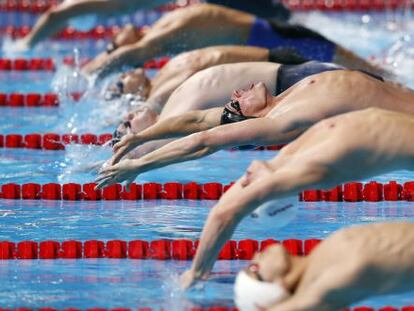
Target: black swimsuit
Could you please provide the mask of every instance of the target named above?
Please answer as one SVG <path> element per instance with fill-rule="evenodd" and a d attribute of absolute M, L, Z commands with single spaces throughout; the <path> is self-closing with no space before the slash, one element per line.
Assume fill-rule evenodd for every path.
<path fill-rule="evenodd" d="M 315 61 L 311 61 L 298 65 L 281 65 L 277 72 L 276 87 L 274 95 L 276 96 L 280 94 L 298 82 L 309 76 L 320 73 L 328 71 L 341 70 L 347 70 L 347 68 L 336 64 L 319 62 Z M 380 81 L 384 81 L 382 77 L 368 72 L 363 70 L 358 70 Z"/>
<path fill-rule="evenodd" d="M 315 61 L 309 61 L 298 65 L 280 65 L 277 72 L 276 87 L 273 95 L 276 96 L 282 93 L 295 84 L 307 77 L 316 74 L 328 71 L 341 70 L 347 70 L 345 67 L 331 63 L 326 63 Z M 225 124 L 239 122 L 256 117 L 243 115 L 239 107 L 239 113 L 235 113 L 231 110 L 225 107 L 222 114 L 221 120 L 221 124 Z M 380 81 L 384 81 L 382 77 L 363 70 L 358 70 Z"/>

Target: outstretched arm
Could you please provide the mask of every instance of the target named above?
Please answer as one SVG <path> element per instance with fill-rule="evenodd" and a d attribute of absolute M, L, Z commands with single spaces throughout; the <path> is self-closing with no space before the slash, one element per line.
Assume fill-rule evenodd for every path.
<path fill-rule="evenodd" d="M 289 127 L 289 122 L 280 115 L 280 120 L 275 118 L 260 118 L 248 120 L 241 122 L 217 127 L 211 130 L 197 133 L 172 142 L 157 150 L 146 155 L 139 159 L 123 161 L 107 168 L 102 171 L 97 179 L 99 183 L 99 188 L 115 183 L 127 180 L 131 182 L 135 179 L 138 174 L 151 170 L 169 165 L 199 158 L 213 153 L 221 149 L 231 147 L 249 144 L 276 144 L 283 143 L 297 136 L 301 130 L 284 131 Z"/>
<path fill-rule="evenodd" d="M 167 0 L 145 1 L 130 1 L 108 0 L 80 0 L 70 2 L 66 1 L 42 15 L 35 25 L 33 29 L 24 40 L 29 47 L 31 47 L 43 40 L 53 35 L 66 26 L 69 19 L 75 17 L 90 14 L 102 15 L 113 14 L 121 14 L 141 8 L 150 8 L 155 7 L 167 2 Z"/>
<path fill-rule="evenodd" d="M 159 121 L 152 126 L 139 133 L 127 135 L 122 138 L 121 141 L 114 146 L 114 150 L 115 154 L 112 160 L 112 164 L 116 164 L 129 152 L 138 146 L 150 141 L 162 139 L 175 138 L 185 136 L 194 133 L 207 130 L 220 124 L 220 116 L 222 112 L 222 108 L 212 108 L 212 109 L 197 111 L 191 111 L 179 116 L 172 117 Z"/>
<path fill-rule="evenodd" d="M 323 170 L 314 169 L 306 165 L 288 165 L 290 166 L 279 170 L 245 187 L 244 186 L 246 176 L 238 180 L 222 197 L 219 202 L 211 211 L 202 232 L 197 252 L 191 270 L 187 271 L 182 278 L 184 288 L 191 286 L 196 280 L 207 278 L 221 249 L 227 240 L 231 237 L 237 226 L 245 216 L 251 213 L 259 206 L 268 200 L 295 195 L 299 192 L 321 181 L 323 177 Z"/>

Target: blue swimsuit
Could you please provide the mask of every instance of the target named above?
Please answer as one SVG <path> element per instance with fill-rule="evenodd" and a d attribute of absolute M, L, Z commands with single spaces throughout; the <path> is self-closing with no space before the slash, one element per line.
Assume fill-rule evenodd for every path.
<path fill-rule="evenodd" d="M 261 47 L 271 49 L 271 48 L 280 47 L 289 48 L 296 52 L 299 55 L 307 59 L 316 60 L 326 62 L 332 61 L 335 53 L 336 45 L 327 39 L 311 30 L 301 26 L 288 24 L 283 22 L 270 21 L 260 18 L 256 18 L 251 30 L 251 31 L 247 45 Z"/>

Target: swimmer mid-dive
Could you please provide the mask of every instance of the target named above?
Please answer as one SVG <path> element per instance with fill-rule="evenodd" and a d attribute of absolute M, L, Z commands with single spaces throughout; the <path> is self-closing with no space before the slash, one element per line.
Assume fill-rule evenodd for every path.
<path fill-rule="evenodd" d="M 262 252 L 255 255 L 248 267 L 238 274 L 235 284 L 235 302 L 240 311 L 309 311 L 313 310 L 324 311 L 338 310 L 371 296 L 401 293 L 414 289 L 414 284 L 412 280 L 414 276 L 414 223 L 382 223 L 357 226 L 339 230 L 321 242 L 308 257 L 300 257 L 289 255 L 283 247 L 279 245 L 270 246 Z"/>
<path fill-rule="evenodd" d="M 36 23 L 31 31 L 24 39 L 20 40 L 20 45 L 26 48 L 31 48 L 42 41 L 62 30 L 65 26 L 69 25 L 77 29 L 86 31 L 93 27 L 97 26 L 101 20 L 112 16 L 132 13 L 140 9 L 153 9 L 161 5 L 172 2 L 169 0 L 156 0 L 148 1 L 136 0 L 132 1 L 122 0 L 65 0 L 42 15 Z M 275 18 L 283 20 L 287 20 L 290 16 L 290 11 L 280 3 L 269 0 L 257 0 L 253 2 L 248 0 L 212 0 L 206 2 L 211 2 L 251 13 L 262 17 Z M 118 47 L 135 41 L 139 39 L 141 35 L 137 35 L 134 41 L 116 40 L 112 46 L 112 51 Z"/>
<path fill-rule="evenodd" d="M 243 176 L 225 193 L 211 211 L 205 224 L 192 268 L 184 274 L 182 279 L 184 288 L 190 286 L 197 280 L 208 277 L 220 250 L 242 220 L 264 204 L 274 200 L 274 205 L 284 198 L 294 196 L 306 189 L 331 188 L 343 182 L 362 179 L 399 169 L 411 169 L 414 161 L 414 147 L 411 143 L 411 135 L 414 131 L 414 115 L 374 108 L 351 112 L 326 119 L 314 125 L 297 139 L 288 145 L 271 161 L 254 161 Z M 272 218 L 272 215 L 262 213 L 261 218 Z M 261 219 L 256 217 L 259 226 Z M 277 223 L 277 216 L 272 219 Z"/>
<path fill-rule="evenodd" d="M 159 105 L 151 100 L 136 111 L 128 115 L 126 119 L 131 126 L 131 132 L 138 134 L 130 137 L 122 143 L 128 146 L 128 151 L 151 140 L 174 138 L 209 129 L 220 125 L 223 109 L 210 109 L 217 107 L 223 107 L 222 103 L 228 101 L 229 95 L 232 91 L 260 81 L 264 82 L 268 90 L 273 94 L 277 95 L 288 87 L 310 75 L 326 71 L 344 69 L 340 66 L 328 63 L 312 62 L 296 66 L 288 66 L 261 62 L 259 63 L 246 63 L 216 66 L 193 75 L 171 94 L 158 118 L 157 114 Z M 255 49 L 253 53 L 248 50 L 257 48 L 248 48 L 237 48 L 219 52 L 226 60 L 229 51 L 233 58 L 234 53 L 243 54 L 248 51 L 248 55 L 255 55 L 259 58 L 266 57 L 273 61 L 300 62 L 300 58 L 294 57 L 290 54 L 284 56 L 284 51 L 273 49 L 269 51 Z M 264 109 L 263 105 L 274 105 L 270 102 L 264 104 L 255 102 L 246 104 L 250 106 L 247 112 L 241 107 L 245 115 L 258 117 L 260 112 Z M 154 150 L 165 144 L 165 140 L 147 144 L 139 148 L 132 157 Z M 126 133 L 126 127 L 122 123 L 116 130 L 120 133 Z M 142 132 L 149 124 L 156 124 L 147 130 L 149 131 Z"/>
<path fill-rule="evenodd" d="M 110 86 L 105 94 L 106 99 L 111 99 L 118 98 L 124 95 L 129 95 L 130 100 L 144 101 L 146 105 L 159 115 L 171 94 L 186 80 L 201 70 L 220 64 L 237 63 L 241 62 L 268 61 L 276 63 L 291 64 L 300 64 L 307 60 L 286 49 L 282 48 L 268 49 L 254 47 L 236 46 L 214 46 L 182 53 L 172 58 L 162 69 L 158 71 L 153 79 L 149 79 L 146 75 L 144 69 L 138 68 L 122 74 L 117 81 Z M 188 110 L 193 110 L 187 100 L 179 105 L 186 106 Z M 168 105 L 178 106 L 174 102 Z M 199 108 L 203 103 L 198 103 Z"/>
<path fill-rule="evenodd" d="M 221 149 L 247 145 L 276 145 L 290 142 L 315 123 L 326 118 L 343 113 L 373 107 L 377 107 L 409 113 L 414 113 L 414 92 L 392 83 L 386 82 L 365 73 L 332 67 L 333 70 L 309 76 L 274 98 L 266 87 L 269 83 L 257 83 L 247 90 L 234 92 L 230 103 L 225 108 L 210 110 L 200 116 L 196 115 L 187 121 L 182 117 L 170 118 L 161 129 L 156 125 L 141 133 L 125 136 L 114 148 L 116 152 L 112 160 L 112 165 L 102 171 L 98 179 L 100 187 L 118 182 L 134 180 L 140 173 L 172 164 L 195 159 L 214 153 Z M 196 133 L 172 142 L 138 158 L 117 163 L 121 158 L 136 146 L 150 138 L 155 139 L 179 137 L 193 132 Z M 295 67 L 287 66 L 286 72 L 306 67 L 307 63 Z M 216 126 L 222 123 L 229 123 L 233 123 Z M 292 75 L 298 79 L 298 75 Z"/>
<path fill-rule="evenodd" d="M 145 61 L 168 54 L 176 54 L 186 51 L 210 46 L 227 44 L 236 45 L 247 45 L 268 48 L 281 47 L 290 48 L 302 57 L 322 61 L 332 61 L 353 68 L 363 68 L 372 69 L 372 65 L 351 52 L 327 39 L 315 32 L 302 26 L 290 24 L 286 22 L 262 19 L 250 14 L 216 5 L 206 4 L 197 4 L 182 9 L 178 9 L 163 16 L 149 28 L 136 43 L 122 46 L 108 53 L 106 52 L 98 56 L 84 67 L 84 73 L 93 74 L 103 77 L 114 71 L 121 70 L 123 66 L 142 66 Z"/>

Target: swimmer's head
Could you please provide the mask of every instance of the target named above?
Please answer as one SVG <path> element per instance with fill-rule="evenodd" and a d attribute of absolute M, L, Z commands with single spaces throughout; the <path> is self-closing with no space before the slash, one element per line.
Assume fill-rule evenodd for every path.
<path fill-rule="evenodd" d="M 117 82 L 113 85 L 109 87 L 106 97 L 108 100 L 121 97 L 122 95 L 129 94 L 134 94 L 141 98 L 145 99 L 148 97 L 151 87 L 151 82 L 149 78 L 145 75 L 145 70 L 141 68 L 137 68 L 137 69 L 124 73 L 120 76 Z"/>
<path fill-rule="evenodd" d="M 277 303 L 282 301 L 287 298 L 290 294 L 284 283 L 284 278 L 288 273 L 291 267 L 291 262 L 290 257 L 287 253 L 284 248 L 279 245 L 273 245 L 268 247 L 262 253 L 256 253 L 248 267 L 241 271 L 237 276 L 234 289 L 235 293 L 235 302 L 240 311 L 258 311 L 268 308 Z"/>
<path fill-rule="evenodd" d="M 133 112 L 128 114 L 125 118 L 124 122 L 121 123 L 114 132 L 114 136 L 117 135 L 118 141 L 125 135 L 131 133 L 138 133 L 152 125 L 157 121 L 158 114 L 147 105 L 144 104 L 138 108 Z"/>
<path fill-rule="evenodd" d="M 264 116 L 268 110 L 268 103 L 271 103 L 272 97 L 268 91 L 264 83 L 251 84 L 250 88 L 245 89 L 235 90 L 231 97 L 231 101 L 225 105 L 221 118 L 221 124 L 226 124 L 243 121 L 245 120 Z"/>
<path fill-rule="evenodd" d="M 258 82 L 260 83 L 251 84 L 249 88 L 245 89 L 235 90 L 231 96 L 231 100 L 238 102 L 242 111 L 244 115 L 258 117 L 262 117 L 263 110 L 265 110 L 272 101 L 272 94 L 268 90 L 266 86 L 263 82 Z"/>

